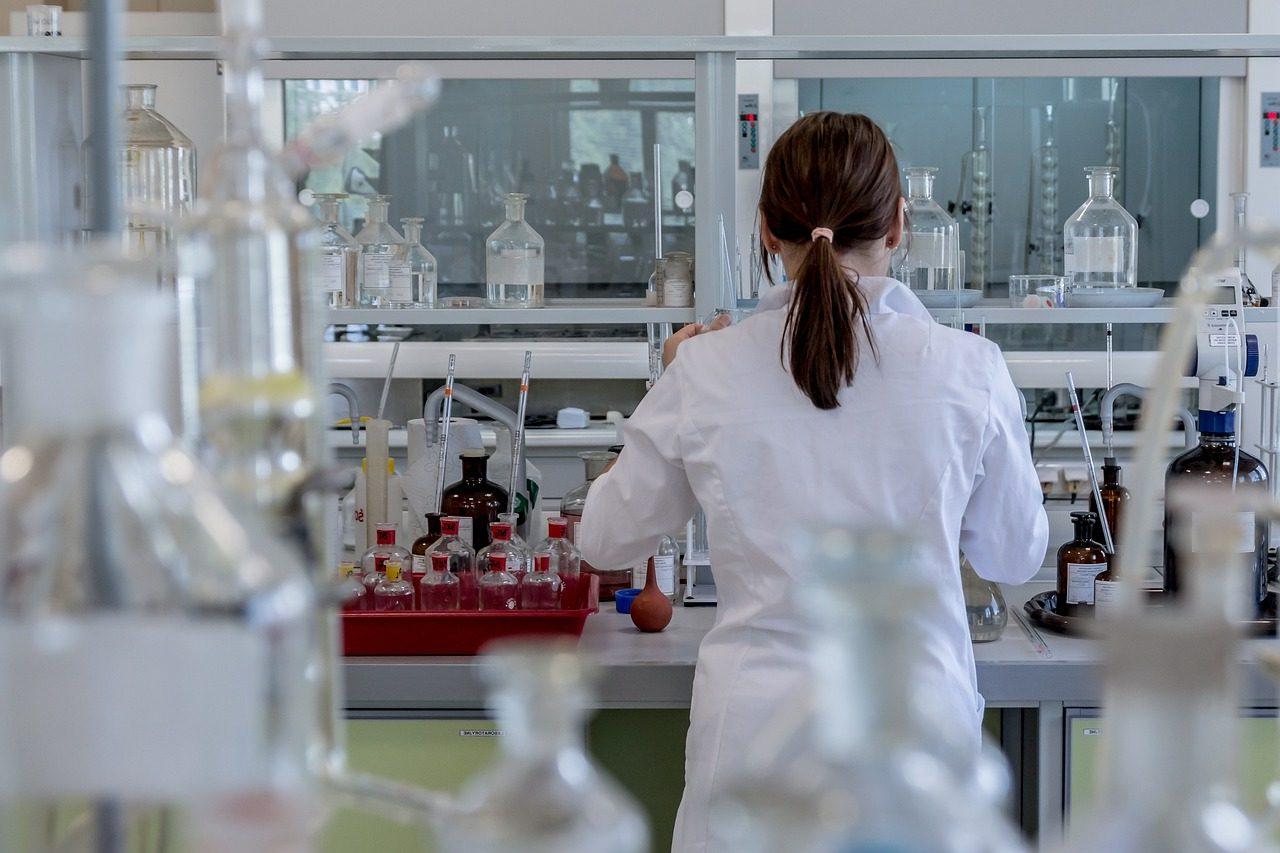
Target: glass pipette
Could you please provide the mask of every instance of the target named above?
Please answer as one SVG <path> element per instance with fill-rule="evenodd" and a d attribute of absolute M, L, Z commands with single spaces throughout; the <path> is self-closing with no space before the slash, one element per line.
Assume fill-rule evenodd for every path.
<path fill-rule="evenodd" d="M 1067 370 L 1066 375 L 1073 414 L 1082 446 L 1093 495 L 1098 511 L 1097 515 L 1104 539 L 1103 543 L 1109 555 L 1115 556 L 1115 548 L 1106 515 L 1102 510 L 1104 505 L 1101 495 L 1094 463 L 1089 444 L 1072 372 Z"/>
<path fill-rule="evenodd" d="M 512 438 L 511 487 L 509 493 L 508 512 L 515 513 L 518 489 L 525 484 L 518 484 L 518 476 L 523 452 L 526 411 L 531 369 L 531 363 L 532 355 L 531 351 L 525 351 L 524 362 L 519 392 L 516 423 L 516 431 Z"/>
<path fill-rule="evenodd" d="M 437 513 L 441 512 L 442 496 L 445 484 L 447 457 L 447 444 L 450 428 L 456 361 L 456 354 L 449 355 L 442 411 L 442 422 L 439 429 L 439 441 L 437 475 L 437 480 L 434 507 Z"/>

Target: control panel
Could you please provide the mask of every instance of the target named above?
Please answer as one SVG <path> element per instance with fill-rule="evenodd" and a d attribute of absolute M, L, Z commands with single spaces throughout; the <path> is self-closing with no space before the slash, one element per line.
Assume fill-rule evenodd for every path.
<path fill-rule="evenodd" d="M 1280 167 L 1280 92 L 1263 92 L 1261 96 L 1260 153 L 1260 167 Z"/>
<path fill-rule="evenodd" d="M 738 99 L 738 169 L 758 169 L 760 165 L 759 142 L 759 96 L 755 94 L 739 94 Z"/>

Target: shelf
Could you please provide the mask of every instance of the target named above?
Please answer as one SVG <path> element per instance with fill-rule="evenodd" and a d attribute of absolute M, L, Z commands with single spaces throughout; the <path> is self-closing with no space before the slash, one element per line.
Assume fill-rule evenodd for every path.
<path fill-rule="evenodd" d="M 326 321 L 330 324 L 460 325 L 617 325 L 663 323 L 684 324 L 696 321 L 694 308 L 659 308 L 645 307 L 641 299 L 549 299 L 545 308 L 535 309 L 449 308 L 423 309 L 332 309 L 327 312 Z"/>
<path fill-rule="evenodd" d="M 1010 308 L 1005 299 L 985 299 L 972 308 L 961 310 L 964 323 L 996 325 L 1095 324 L 1162 324 L 1171 320 L 1174 313 L 1173 300 L 1166 299 L 1156 306 L 1148 308 L 1090 308 L 1042 309 Z M 1245 308 L 1244 320 L 1249 323 L 1273 323 L 1277 321 L 1280 308 Z M 955 309 L 930 309 L 930 313 L 940 322 L 948 322 L 956 316 Z"/>
<path fill-rule="evenodd" d="M 456 378 L 460 381 L 487 379 L 514 379 L 521 376 L 525 351 L 533 352 L 533 376 L 538 379 L 648 379 L 648 345 L 643 341 L 489 341 L 476 342 L 405 342 L 401 344 L 395 367 L 395 379 L 444 378 L 449 354 L 456 354 Z M 384 379 L 394 345 L 389 342 L 342 342 L 324 344 L 323 353 L 328 372 L 333 379 Z"/>
<path fill-rule="evenodd" d="M 998 35 L 775 36 L 650 37 L 646 36 L 500 37 L 282 37 L 270 39 L 269 59 L 481 59 L 614 59 L 691 60 L 700 53 L 734 54 L 740 59 L 824 59 L 881 60 L 904 59 L 1183 58 L 1280 57 L 1280 34 L 1069 34 L 1047 35 L 1004 34 Z M 126 38 L 123 51 L 130 59 L 214 59 L 219 55 L 220 38 L 212 36 L 151 36 Z M 0 37 L 0 53 L 37 53 L 85 58 L 88 52 L 83 38 Z"/>

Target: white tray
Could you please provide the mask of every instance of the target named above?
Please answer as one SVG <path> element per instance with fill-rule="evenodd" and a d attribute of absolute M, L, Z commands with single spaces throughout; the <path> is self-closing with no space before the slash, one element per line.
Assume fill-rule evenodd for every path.
<path fill-rule="evenodd" d="M 1164 296 L 1164 291 L 1157 288 L 1116 288 L 1080 287 L 1068 291 L 1066 295 L 1067 308 L 1142 308 L 1155 306 Z"/>

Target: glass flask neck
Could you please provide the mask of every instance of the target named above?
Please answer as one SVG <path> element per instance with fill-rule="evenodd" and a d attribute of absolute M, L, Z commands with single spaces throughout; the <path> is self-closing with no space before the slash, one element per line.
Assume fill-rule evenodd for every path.
<path fill-rule="evenodd" d="M 340 213 L 340 201 L 335 199 L 322 199 L 319 203 L 322 221 L 326 224 L 338 224 Z"/>
<path fill-rule="evenodd" d="M 388 218 L 389 202 L 384 199 L 375 197 L 368 202 L 367 215 L 367 220 L 368 224 L 387 224 Z"/>
<path fill-rule="evenodd" d="M 933 170 L 908 170 L 907 175 L 908 197 L 913 200 L 923 200 L 932 199 L 935 174 Z"/>
<path fill-rule="evenodd" d="M 505 199 L 505 217 L 507 221 L 516 222 L 523 221 L 526 200 L 525 196 L 517 194 L 508 194 Z"/>
<path fill-rule="evenodd" d="M 1100 199 L 1114 199 L 1115 180 L 1116 174 L 1114 169 L 1106 168 L 1086 170 L 1089 194 L 1091 198 Z"/>
<path fill-rule="evenodd" d="M 1201 433 L 1200 444 L 1205 447 L 1218 448 L 1225 448 L 1234 447 L 1236 443 L 1236 438 L 1234 433 Z"/>
<path fill-rule="evenodd" d="M 500 740 L 502 752 L 512 760 L 528 763 L 536 763 L 579 756 L 586 762 L 583 726 L 587 713 L 584 698 L 576 690 L 560 691 L 555 685 L 534 683 L 537 677 L 536 671 L 521 679 L 523 683 L 506 685 L 494 695 L 494 708 L 504 735 Z"/>
<path fill-rule="evenodd" d="M 125 107 L 129 110 L 137 110 L 141 109 L 154 110 L 156 101 L 156 86 L 148 84 L 144 85 L 125 85 Z"/>
<path fill-rule="evenodd" d="M 401 219 L 403 234 L 407 242 L 413 244 L 421 243 L 422 222 L 412 219 Z"/>
<path fill-rule="evenodd" d="M 462 474 L 464 480 L 481 481 L 487 479 L 487 467 L 488 457 L 480 455 L 473 456 L 467 455 L 461 456 Z"/>

